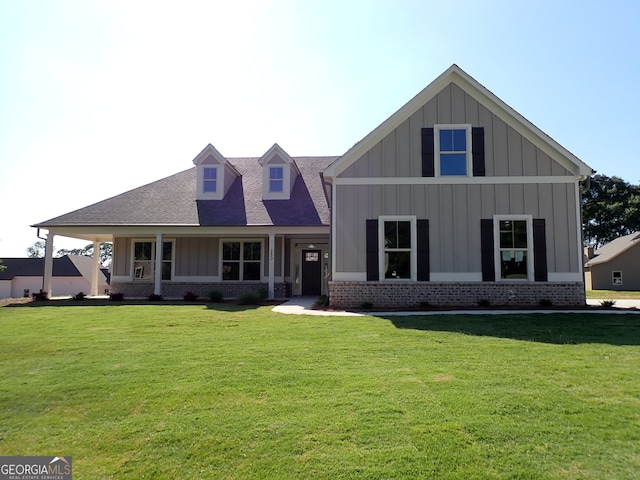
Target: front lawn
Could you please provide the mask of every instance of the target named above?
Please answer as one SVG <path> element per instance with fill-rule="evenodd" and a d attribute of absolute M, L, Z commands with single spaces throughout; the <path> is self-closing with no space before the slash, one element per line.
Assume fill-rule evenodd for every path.
<path fill-rule="evenodd" d="M 274 314 L 269 307 L 186 305 L 58 306 L 52 304 L 0 308 L 0 455 L 72 455 L 75 479 L 191 479 L 408 478 L 633 479 L 640 473 L 640 315 L 573 314 L 400 317 L 317 317 Z"/>
<path fill-rule="evenodd" d="M 640 291 L 626 291 L 604 290 L 587 290 L 586 295 L 587 299 L 619 299 L 636 300 L 640 300 Z"/>

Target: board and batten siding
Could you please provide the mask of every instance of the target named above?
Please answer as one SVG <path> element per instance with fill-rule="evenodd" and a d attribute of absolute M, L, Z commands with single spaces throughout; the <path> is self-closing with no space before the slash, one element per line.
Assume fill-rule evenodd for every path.
<path fill-rule="evenodd" d="M 361 157 L 340 174 L 339 178 L 410 177 L 418 177 L 422 176 L 421 157 L 421 128 L 432 127 L 436 124 L 470 124 L 475 127 L 484 127 L 485 162 L 486 176 L 555 176 L 574 175 L 558 163 L 455 84 L 450 84 Z"/>
<path fill-rule="evenodd" d="M 339 185 L 335 186 L 336 204 L 336 221 L 334 253 L 336 257 L 336 272 L 366 272 L 366 219 L 376 219 L 381 215 L 414 215 L 419 219 L 429 219 L 430 257 L 430 271 L 435 272 L 454 272 L 461 273 L 482 271 L 480 244 L 480 220 L 498 215 L 528 215 L 546 220 L 547 265 L 549 273 L 580 273 L 577 231 L 576 193 L 577 183 L 557 183 L 553 184 L 471 184 L 349 185 Z"/>

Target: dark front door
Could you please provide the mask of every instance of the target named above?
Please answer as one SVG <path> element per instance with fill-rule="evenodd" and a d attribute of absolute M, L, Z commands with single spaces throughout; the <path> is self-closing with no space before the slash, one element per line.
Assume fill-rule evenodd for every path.
<path fill-rule="evenodd" d="M 302 295 L 304 296 L 321 295 L 322 270 L 321 251 L 319 250 L 302 250 Z"/>

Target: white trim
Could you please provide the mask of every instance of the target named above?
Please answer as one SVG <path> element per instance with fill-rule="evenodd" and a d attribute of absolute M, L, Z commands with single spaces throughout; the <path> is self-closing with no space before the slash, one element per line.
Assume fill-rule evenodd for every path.
<path fill-rule="evenodd" d="M 557 272 L 555 273 L 548 273 L 548 282 L 556 283 L 575 282 L 583 282 L 583 277 L 582 273 L 568 272 Z"/>
<path fill-rule="evenodd" d="M 224 191 L 224 167 L 220 165 L 210 165 L 197 165 L 197 199 L 202 200 L 219 200 L 223 199 Z M 212 169 L 216 171 L 216 190 L 207 192 L 204 191 L 204 173 L 205 169 Z"/>
<path fill-rule="evenodd" d="M 383 177 L 359 178 L 351 177 L 334 179 L 334 185 L 439 185 L 448 184 L 452 185 L 465 184 L 566 184 L 577 183 L 576 176 L 515 176 L 481 177 L 445 176 L 443 177 Z"/>
<path fill-rule="evenodd" d="M 332 276 L 332 281 L 353 281 L 366 282 L 366 273 L 360 272 L 334 272 Z"/>
<path fill-rule="evenodd" d="M 465 152 L 466 158 L 466 171 L 465 175 L 445 175 L 444 178 L 460 178 L 473 176 L 472 149 L 472 128 L 471 124 L 436 124 L 434 127 L 434 167 L 435 177 L 442 177 L 441 170 L 441 165 L 440 134 L 440 130 L 465 130 L 466 134 L 466 148 Z"/>
<path fill-rule="evenodd" d="M 430 282 L 482 282 L 482 272 L 430 272 Z"/>
<path fill-rule="evenodd" d="M 380 215 L 378 218 L 378 250 L 379 272 L 379 281 L 398 282 L 417 281 L 417 217 L 414 215 Z M 406 221 L 410 222 L 410 233 L 411 237 L 410 256 L 410 278 L 393 279 L 385 278 L 385 257 L 384 234 L 384 224 L 388 221 Z"/>
<path fill-rule="evenodd" d="M 585 281 L 584 274 L 584 258 L 582 222 L 583 219 L 582 214 L 582 209 L 580 189 L 579 181 L 576 181 L 574 186 L 576 214 L 576 237 L 579 247 L 577 253 L 577 262 L 579 273 L 583 282 Z"/>
<path fill-rule="evenodd" d="M 286 200 L 290 199 L 291 192 L 296 178 L 299 173 L 297 166 L 293 158 L 289 155 L 276 143 L 258 160 L 263 169 L 262 182 L 262 190 L 263 200 Z M 281 192 L 270 192 L 270 161 L 277 156 L 284 162 L 272 165 L 283 169 L 283 188 Z"/>
<path fill-rule="evenodd" d="M 493 215 L 494 241 L 494 256 L 495 278 L 497 282 L 532 282 L 534 279 L 534 261 L 533 257 L 534 253 L 533 244 L 533 220 L 532 215 Z M 521 221 L 523 220 L 527 222 L 527 279 L 501 279 L 500 230 L 499 222 L 504 220 Z M 513 248 L 509 250 L 524 250 L 521 248 Z"/>

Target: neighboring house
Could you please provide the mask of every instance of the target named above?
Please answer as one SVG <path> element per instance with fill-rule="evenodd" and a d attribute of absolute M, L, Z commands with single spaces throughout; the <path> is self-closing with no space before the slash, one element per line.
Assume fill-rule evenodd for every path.
<path fill-rule="evenodd" d="M 0 274 L 0 298 L 17 298 L 31 295 L 40 291 L 43 284 L 44 258 L 3 258 L 3 265 L 7 267 Z M 90 292 L 93 263 L 92 259 L 88 257 L 71 255 L 53 259 L 53 269 L 52 284 L 53 290 L 57 296 L 74 295 L 81 292 L 88 294 Z M 107 279 L 101 270 L 98 277 L 98 285 L 100 293 L 108 292 L 109 287 Z"/>
<path fill-rule="evenodd" d="M 202 295 L 215 288 L 232 297 L 249 288 L 266 288 L 270 297 L 328 294 L 334 307 L 358 307 L 365 301 L 381 307 L 426 304 L 474 305 L 481 299 L 494 304 L 538 304 L 542 299 L 565 305 L 585 304 L 581 243 L 580 182 L 588 178 L 592 170 L 454 64 L 409 102 L 341 157 L 291 157 L 276 144 L 260 158 L 225 158 L 210 144 L 194 160 L 195 168 L 34 226 L 49 231 L 48 248 L 54 235 L 114 242 L 111 289 L 135 297 L 154 293 L 178 297 L 189 291 Z"/>
<path fill-rule="evenodd" d="M 594 252 L 594 256 L 585 263 L 585 278 L 587 290 L 611 290 L 640 291 L 640 231 L 616 239 L 606 244 Z"/>

